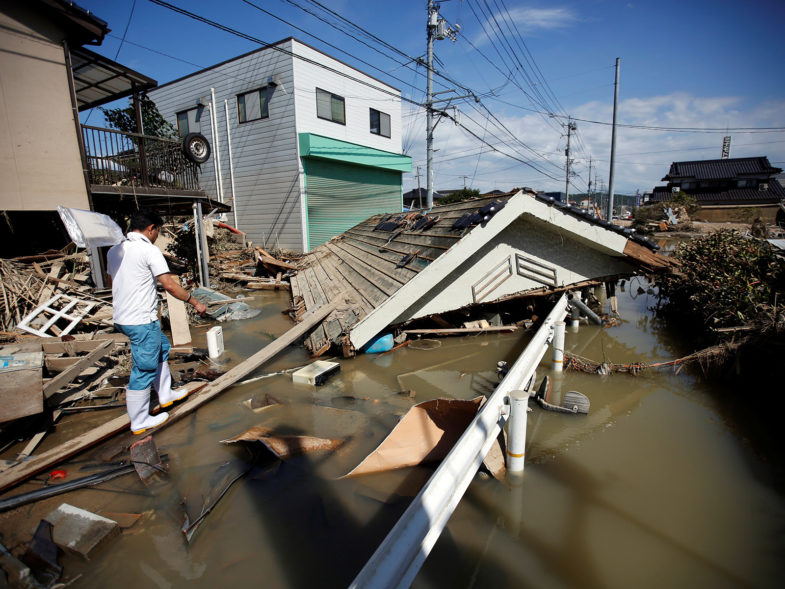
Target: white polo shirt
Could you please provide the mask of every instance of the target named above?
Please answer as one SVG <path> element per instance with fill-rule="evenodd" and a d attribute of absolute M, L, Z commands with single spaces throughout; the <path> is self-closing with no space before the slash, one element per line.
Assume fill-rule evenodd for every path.
<path fill-rule="evenodd" d="M 112 277 L 113 311 L 113 322 L 122 325 L 140 325 L 149 323 L 158 319 L 158 302 L 156 290 L 156 276 L 170 272 L 168 265 L 161 251 L 139 232 L 129 231 L 125 240 L 111 248 L 107 255 L 107 271 Z"/>

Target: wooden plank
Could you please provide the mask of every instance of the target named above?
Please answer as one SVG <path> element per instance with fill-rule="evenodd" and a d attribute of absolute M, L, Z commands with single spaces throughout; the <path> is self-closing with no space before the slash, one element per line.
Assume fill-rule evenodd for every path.
<path fill-rule="evenodd" d="M 301 290 L 300 294 L 303 298 L 305 305 L 306 310 L 309 311 L 315 309 L 315 302 L 311 291 L 310 284 L 302 272 L 298 272 L 298 277 L 299 285 Z"/>
<path fill-rule="evenodd" d="M 457 328 L 416 329 L 408 330 L 403 331 L 408 335 L 455 335 L 476 334 L 492 332 L 512 332 L 516 331 L 520 328 L 514 324 L 509 326 L 497 326 L 479 327 Z"/>
<path fill-rule="evenodd" d="M 374 264 L 372 259 L 346 244 L 339 242 L 334 242 L 331 246 L 337 251 L 341 251 L 344 255 L 339 255 L 341 259 L 372 283 L 388 297 L 393 294 L 406 282 L 394 279 L 378 271 Z"/>
<path fill-rule="evenodd" d="M 315 306 L 318 307 L 328 304 L 328 298 L 325 294 L 321 285 L 312 267 L 308 267 L 304 272 L 306 278 L 311 288 L 311 292 L 314 299 Z"/>
<path fill-rule="evenodd" d="M 101 334 L 98 338 L 89 340 L 60 341 L 49 338 L 43 338 L 42 345 L 45 354 L 67 354 L 71 356 L 86 352 L 90 352 L 96 349 L 106 341 L 112 340 L 117 346 L 121 347 L 128 344 L 128 337 L 122 334 Z"/>
<path fill-rule="evenodd" d="M 48 432 L 51 427 L 56 423 L 62 413 L 62 411 L 58 409 L 53 412 L 52 417 L 52 422 L 45 425 L 43 429 L 35 434 L 25 447 L 18 455 L 16 460 L 21 462 L 27 459 L 33 453 L 35 449 Z"/>
<path fill-rule="evenodd" d="M 359 272 L 349 263 L 344 259 L 339 257 L 335 265 L 336 270 L 341 274 L 347 284 L 354 290 L 361 295 L 363 299 L 367 300 L 373 308 L 388 299 L 388 295 L 373 282 L 368 279 L 362 272 Z M 328 247 L 333 247 L 331 243 Z"/>
<path fill-rule="evenodd" d="M 403 256 L 384 257 L 366 246 L 353 242 L 341 242 L 348 250 L 356 253 L 357 257 L 374 266 L 376 270 L 398 283 L 405 284 L 420 271 L 409 266 L 398 268 L 396 267 Z"/>
<path fill-rule="evenodd" d="M 169 313 L 170 327 L 172 338 L 172 346 L 178 346 L 190 344 L 192 340 L 187 312 L 184 301 L 176 298 L 167 291 L 165 291 L 167 305 Z M 175 279 L 179 281 L 179 277 L 175 276 Z"/>
<path fill-rule="evenodd" d="M 297 341 L 335 309 L 336 303 L 332 303 L 304 317 L 303 321 L 252 356 L 236 366 L 214 381 L 203 386 L 199 392 L 195 393 L 169 413 L 169 419 L 156 429 L 162 429 L 206 403 Z M 57 447 L 33 457 L 21 464 L 0 473 L 0 492 L 5 490 L 50 467 L 117 433 L 128 430 L 130 423 L 127 413 L 85 433 L 67 441 Z"/>
<path fill-rule="evenodd" d="M 43 390 L 45 398 L 48 398 L 64 386 L 71 382 L 86 368 L 110 352 L 113 346 L 113 341 L 106 339 L 100 346 L 66 370 L 62 372 L 45 384 Z"/>
<path fill-rule="evenodd" d="M 329 276 L 334 277 L 334 281 L 342 285 L 343 289 L 340 299 L 353 299 L 356 306 L 362 309 L 364 315 L 371 312 L 374 308 L 373 304 L 363 292 L 345 276 L 343 272 L 339 269 L 339 265 L 343 265 L 340 260 L 336 256 L 332 255 L 322 259 L 321 262 L 326 272 Z M 352 270 L 348 268 L 347 273 Z"/>

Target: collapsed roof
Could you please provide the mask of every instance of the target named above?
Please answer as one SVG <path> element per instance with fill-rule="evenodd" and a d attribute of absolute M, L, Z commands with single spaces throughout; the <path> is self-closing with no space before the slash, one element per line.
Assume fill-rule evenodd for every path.
<path fill-rule="evenodd" d="M 298 317 L 337 299 L 342 302 L 312 333 L 305 345 L 316 356 L 335 344 L 345 344 L 345 335 L 357 350 L 390 326 L 421 317 L 499 301 L 516 295 L 548 293 L 590 280 L 628 275 L 640 268 L 655 270 L 669 266 L 669 259 L 655 253 L 658 246 L 629 229 L 623 229 L 547 197 L 521 190 L 505 195 L 473 199 L 418 212 L 375 216 L 321 245 L 301 260 L 299 273 L 291 279 L 293 307 Z"/>

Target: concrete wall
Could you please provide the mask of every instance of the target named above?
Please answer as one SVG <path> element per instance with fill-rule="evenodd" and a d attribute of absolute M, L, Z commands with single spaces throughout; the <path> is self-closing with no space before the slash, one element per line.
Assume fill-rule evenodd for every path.
<path fill-rule="evenodd" d="M 756 206 L 702 206 L 692 217 L 695 221 L 718 222 L 751 223 L 758 217 L 762 219 L 764 223 L 773 224 L 776 222 L 776 216 L 779 209 L 779 205 L 760 205 Z"/>
<path fill-rule="evenodd" d="M 89 205 L 78 144 L 67 71 L 62 43 L 63 35 L 57 28 L 28 9 L 20 2 L 6 2 L 0 10 L 0 165 L 0 210 L 40 211 L 53 210 L 58 204 L 75 208 L 88 209 Z"/>
<path fill-rule="evenodd" d="M 474 303 L 473 286 L 484 296 L 480 302 L 487 303 L 504 296 L 543 287 L 544 282 L 518 274 L 515 256 L 520 253 L 530 262 L 539 264 L 538 268 L 548 267 L 554 269 L 557 285 L 562 286 L 600 277 L 629 272 L 634 268 L 620 256 L 614 257 L 587 245 L 586 241 L 575 239 L 569 234 L 559 232 L 556 227 L 549 228 L 524 214 L 451 273 L 431 290 L 436 295 L 432 298 L 425 297 L 419 309 L 410 309 L 411 319 L 456 309 Z M 506 271 L 506 260 L 511 262 L 512 273 Z M 485 282 L 496 288 L 482 290 Z"/>

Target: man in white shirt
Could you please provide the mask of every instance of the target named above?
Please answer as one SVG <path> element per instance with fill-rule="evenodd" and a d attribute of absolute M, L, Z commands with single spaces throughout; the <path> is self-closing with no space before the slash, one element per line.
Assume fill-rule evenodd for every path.
<path fill-rule="evenodd" d="M 192 304 L 198 313 L 205 313 L 206 307 L 183 288 L 171 273 L 161 251 L 154 245 L 164 221 L 155 211 L 143 209 L 132 215 L 129 231 L 125 240 L 111 248 L 107 255 L 107 269 L 112 278 L 113 308 L 113 319 L 116 329 L 129 337 L 133 363 L 126 395 L 126 403 L 133 433 L 138 434 L 163 423 L 169 415 L 162 411 L 154 415 L 149 414 L 151 388 L 155 388 L 161 407 L 166 407 L 186 396 L 188 391 L 172 389 L 168 359 L 170 347 L 169 341 L 162 332 L 158 318 L 158 299 L 156 289 L 156 280 L 174 297 Z"/>

